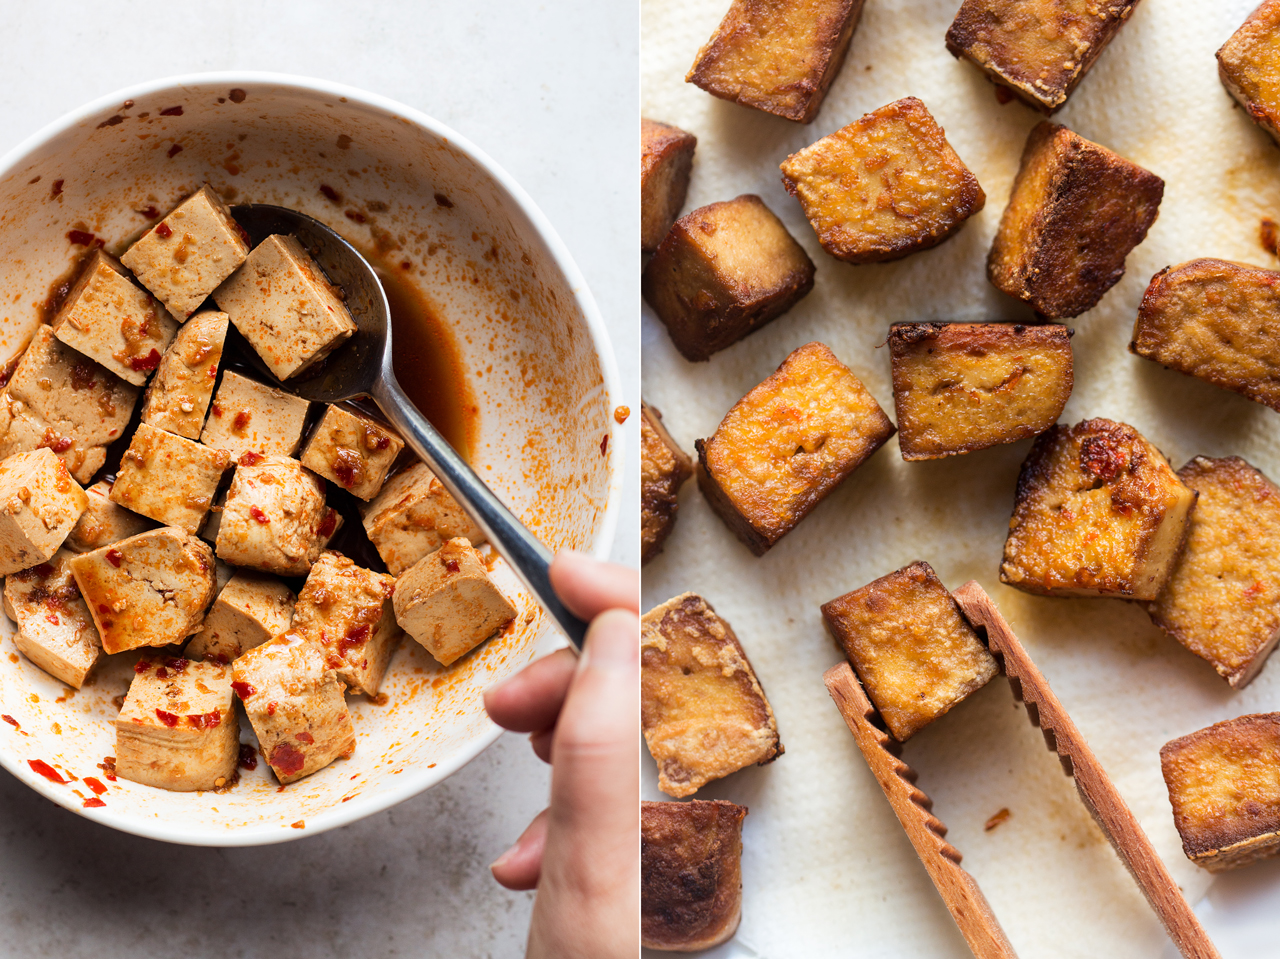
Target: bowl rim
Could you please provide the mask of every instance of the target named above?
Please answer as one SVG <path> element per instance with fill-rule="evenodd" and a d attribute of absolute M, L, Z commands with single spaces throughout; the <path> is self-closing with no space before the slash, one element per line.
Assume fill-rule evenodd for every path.
<path fill-rule="evenodd" d="M 325 79 L 265 71 L 216 71 L 171 75 L 133 84 L 99 97 L 46 124 L 0 156 L 0 179 L 10 175 L 32 151 L 90 118 L 129 99 L 151 96 L 179 87 L 202 85 L 269 85 L 311 94 L 320 93 L 377 109 L 410 122 L 444 140 L 491 176 L 531 223 L 569 285 L 584 318 L 600 366 L 606 396 L 619 400 L 622 394 L 616 360 L 602 315 L 577 265 L 558 233 L 526 191 L 484 151 L 447 125 L 414 108 L 381 95 Z M 326 811 L 306 821 L 305 829 L 292 829 L 288 824 L 266 823 L 218 834 L 192 836 L 162 820 L 146 820 L 113 811 L 111 806 L 82 809 L 75 794 L 48 781 L 6 751 L 0 748 L 0 766 L 45 798 L 82 817 L 129 834 L 175 844 L 224 848 L 267 845 L 297 840 L 349 824 L 390 808 L 447 779 L 495 742 L 504 731 L 486 718 L 488 728 L 445 762 L 428 769 L 407 770 L 396 785 Z M 608 452 L 609 487 L 600 525 L 589 553 L 599 559 L 607 559 L 616 536 L 625 462 L 624 443 L 614 442 Z"/>

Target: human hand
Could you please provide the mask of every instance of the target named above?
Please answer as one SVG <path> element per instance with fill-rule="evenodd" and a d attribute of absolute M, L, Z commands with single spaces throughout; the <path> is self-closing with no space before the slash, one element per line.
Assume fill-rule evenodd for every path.
<path fill-rule="evenodd" d="M 496 880 L 508 889 L 537 889 L 527 949 L 527 959 L 634 959 L 638 951 L 639 879 L 639 664 L 638 571 L 617 565 L 600 563 L 576 552 L 561 552 L 550 568 L 552 586 L 567 608 L 590 623 L 581 657 L 566 648 L 535 662 L 510 679 L 486 691 L 484 704 L 493 721 L 510 730 L 529 733 L 534 753 L 552 765 L 550 804 L 491 867 Z"/>

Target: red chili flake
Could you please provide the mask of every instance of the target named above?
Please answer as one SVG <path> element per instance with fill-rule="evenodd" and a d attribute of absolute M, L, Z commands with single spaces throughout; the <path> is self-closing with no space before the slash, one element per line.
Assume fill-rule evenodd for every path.
<path fill-rule="evenodd" d="M 265 525 L 270 524 L 270 519 L 258 506 L 252 506 L 250 509 L 250 513 L 253 519 L 260 524 Z"/>
<path fill-rule="evenodd" d="M 107 791 L 107 787 L 94 777 L 85 777 L 83 781 L 95 794 L 102 795 Z"/>
<path fill-rule="evenodd" d="M 222 717 L 220 711 L 216 710 L 205 714 L 188 714 L 186 717 L 194 727 L 201 729 L 214 728 L 220 725 Z"/>
<path fill-rule="evenodd" d="M 103 770 L 104 774 L 108 781 L 113 782 L 117 781 L 115 770 L 115 764 L 116 760 L 114 756 L 108 756 L 104 758 L 103 763 L 97 764 L 97 768 Z"/>
<path fill-rule="evenodd" d="M 390 436 L 383 434 L 378 437 L 374 444 L 374 448 L 379 451 L 385 450 L 389 448 L 391 441 Z"/>
<path fill-rule="evenodd" d="M 20 725 L 18 721 L 8 714 L 0 715 L 0 719 L 10 724 L 16 729 L 21 729 Z"/>
<path fill-rule="evenodd" d="M 239 410 L 236 414 L 233 420 L 232 428 L 234 432 L 239 432 L 245 429 L 251 420 L 252 415 L 249 410 Z"/>
<path fill-rule="evenodd" d="M 105 615 L 111 612 L 110 608 L 107 605 L 99 603 L 97 607 L 99 614 Z"/>
<path fill-rule="evenodd" d="M 183 146 L 178 143 L 174 143 L 167 152 L 168 157 L 171 159 L 183 150 Z"/>
<path fill-rule="evenodd" d="M 255 749 L 252 745 L 243 743 L 239 745 L 238 765 L 242 768 L 252 771 L 257 768 L 257 754 Z"/>
<path fill-rule="evenodd" d="M 295 739 L 306 744 L 314 744 L 314 738 L 309 732 L 305 731 L 295 734 Z"/>
<path fill-rule="evenodd" d="M 140 675 L 145 674 L 148 672 L 152 664 L 149 660 L 140 660 L 135 664 L 134 669 L 135 673 Z"/>
<path fill-rule="evenodd" d="M 95 371 L 91 364 L 84 362 L 76 362 L 72 369 L 71 384 L 72 388 L 77 391 L 92 388 L 95 383 Z"/>
<path fill-rule="evenodd" d="M 63 779 L 61 775 L 49 765 L 41 760 L 28 760 L 28 764 L 33 771 L 43 776 L 52 782 L 59 784 L 66 784 L 67 780 Z"/>
<path fill-rule="evenodd" d="M 31 568 L 32 572 L 39 577 L 47 577 L 53 575 L 55 569 L 48 563 L 41 563 L 36 566 Z"/>
<path fill-rule="evenodd" d="M 160 215 L 158 209 L 153 205 L 149 205 L 143 209 L 135 211 L 147 219 L 152 220 L 157 219 Z"/>
<path fill-rule="evenodd" d="M 232 102 L 237 103 L 243 102 L 247 96 L 246 91 L 240 88 L 234 88 L 229 91 L 229 97 Z"/>
<path fill-rule="evenodd" d="M 172 728 L 176 726 L 179 721 L 179 717 L 175 714 L 157 708 L 155 711 L 157 718 L 166 726 Z"/>
<path fill-rule="evenodd" d="M 282 742 L 273 748 L 269 757 L 270 764 L 280 773 L 287 775 L 291 775 L 301 771 L 305 763 L 305 754 L 288 742 Z"/>
<path fill-rule="evenodd" d="M 157 225 L 154 232 L 160 237 L 166 239 L 172 236 L 172 230 L 167 223 L 162 222 Z"/>
<path fill-rule="evenodd" d="M 106 242 L 96 237 L 95 234 L 77 229 L 71 229 L 66 235 L 70 243 L 77 245 L 88 247 L 102 247 Z"/>
<path fill-rule="evenodd" d="M 317 531 L 318 536 L 325 538 L 332 536 L 336 529 L 338 515 L 336 511 L 329 507 Z"/>
<path fill-rule="evenodd" d="M 341 202 L 341 195 L 329 185 L 325 184 L 321 184 L 318 189 L 326 198 L 335 203 Z"/>
<path fill-rule="evenodd" d="M 239 465 L 244 466 L 252 466 L 256 465 L 262 461 L 264 457 L 258 453 L 253 451 L 246 451 L 239 459 Z"/>
<path fill-rule="evenodd" d="M 106 806 L 105 802 L 96 797 L 85 798 L 83 805 L 84 808 L 97 808 Z"/>
<path fill-rule="evenodd" d="M 165 667 L 162 666 L 157 668 L 156 673 L 157 678 L 164 680 L 168 678 L 168 672 Z"/>
<path fill-rule="evenodd" d="M 251 685 L 247 683 L 238 681 L 231 683 L 233 689 L 242 701 L 246 700 L 256 694 L 257 690 Z"/>
<path fill-rule="evenodd" d="M 1010 102 L 1014 99 L 1014 94 L 1005 86 L 997 84 L 995 87 L 995 98 L 999 104 L 1004 105 Z"/>
<path fill-rule="evenodd" d="M 230 660 L 226 654 L 220 653 L 213 653 L 208 656 L 209 659 L 221 665 L 229 665 Z"/>
<path fill-rule="evenodd" d="M 444 565 L 448 572 L 455 573 L 460 571 L 459 563 L 455 560 L 446 560 Z"/>
<path fill-rule="evenodd" d="M 180 673 L 186 669 L 190 662 L 184 658 L 176 657 L 165 660 L 167 667 L 174 672 Z"/>
<path fill-rule="evenodd" d="M 112 548 L 107 551 L 105 557 L 112 566 L 116 568 L 120 567 L 123 561 L 123 555 L 118 549 Z"/>
<path fill-rule="evenodd" d="M 252 241 L 247 231 L 241 226 L 233 220 L 232 225 L 239 236 L 246 246 L 252 247 Z"/>
<path fill-rule="evenodd" d="M 60 620 L 57 614 L 52 612 L 48 612 L 45 617 L 46 621 L 55 626 L 60 625 Z"/>
<path fill-rule="evenodd" d="M 349 219 L 359 224 L 365 223 L 367 219 L 364 214 L 357 210 L 351 209 L 344 211 L 343 213 Z"/>
<path fill-rule="evenodd" d="M 157 368 L 161 359 L 161 355 L 154 347 L 145 357 L 135 357 L 131 359 L 130 364 L 131 368 L 136 371 L 151 371 Z"/>
<path fill-rule="evenodd" d="M 65 181 L 62 179 L 58 179 L 53 182 L 51 188 L 51 198 L 55 198 L 63 193 L 63 185 Z"/>
<path fill-rule="evenodd" d="M 212 414 L 220 419 L 223 415 L 223 411 L 219 404 L 213 403 L 211 407 Z"/>
<path fill-rule="evenodd" d="M 453 208 L 454 204 L 449 197 L 441 193 L 437 192 L 433 195 L 435 200 L 439 206 L 447 208 Z"/>
<path fill-rule="evenodd" d="M 349 631 L 339 642 L 339 652 L 343 657 L 347 656 L 350 650 L 363 646 L 368 640 L 371 630 L 369 624 L 362 624 Z"/>
<path fill-rule="evenodd" d="M 602 457 L 607 455 L 607 450 L 609 438 L 609 434 L 605 434 L 601 441 L 600 448 L 601 453 Z"/>
<path fill-rule="evenodd" d="M 1265 589 L 1264 584 L 1260 581 L 1254 581 L 1256 582 L 1244 590 L 1243 594 L 1244 598 L 1252 598 L 1260 593 Z"/>
<path fill-rule="evenodd" d="M 267 714 L 270 716 L 274 716 L 276 711 L 277 706 L 277 702 L 273 701 L 268 703 L 267 710 Z"/>
<path fill-rule="evenodd" d="M 1124 452 L 1109 436 L 1088 436 L 1082 442 L 1080 454 L 1080 463 L 1082 470 L 1086 475 L 1104 483 L 1109 482 L 1117 477 L 1127 466 L 1128 462 Z"/>
<path fill-rule="evenodd" d="M 117 113 L 97 125 L 97 129 L 117 125 L 123 122 L 125 118 Z"/>
<path fill-rule="evenodd" d="M 163 109 L 159 113 L 160 116 L 183 116 L 183 107 L 179 105 Z"/>

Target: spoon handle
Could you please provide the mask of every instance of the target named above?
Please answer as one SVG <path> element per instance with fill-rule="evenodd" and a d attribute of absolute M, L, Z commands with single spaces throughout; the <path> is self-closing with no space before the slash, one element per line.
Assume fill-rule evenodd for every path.
<path fill-rule="evenodd" d="M 550 583 L 549 570 L 553 555 L 502 503 L 406 396 L 391 371 L 385 369 L 372 388 L 372 396 L 391 423 L 484 532 L 489 541 L 516 573 L 578 650 L 582 648 L 587 624 L 572 614 L 557 597 Z"/>

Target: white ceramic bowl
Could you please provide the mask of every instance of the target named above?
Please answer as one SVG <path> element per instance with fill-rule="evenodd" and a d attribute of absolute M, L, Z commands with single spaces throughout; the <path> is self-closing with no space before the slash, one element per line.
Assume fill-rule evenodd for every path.
<path fill-rule="evenodd" d="M 137 211 L 153 205 L 163 212 L 206 180 L 233 202 L 273 202 L 316 216 L 367 247 L 387 245 L 451 332 L 476 408 L 471 460 L 482 477 L 551 548 L 572 547 L 606 556 L 615 531 L 622 468 L 620 443 L 600 449 L 621 394 L 606 331 L 584 281 L 553 229 L 519 186 L 473 145 L 430 117 L 380 97 L 322 81 L 271 74 L 225 73 L 164 79 L 115 93 L 58 120 L 0 159 L 0 356 L 16 355 L 39 320 L 39 303 L 76 257 L 67 231 L 91 231 L 116 252 L 149 223 Z M 446 778 L 494 741 L 500 732 L 483 713 L 481 690 L 564 642 L 500 561 L 494 571 L 522 611 L 520 626 L 445 670 L 406 638 L 385 681 L 386 705 L 350 699 L 358 743 L 353 756 L 280 791 L 264 762 L 226 793 L 174 794 L 121 780 L 108 783 L 97 765 L 114 753 L 114 719 L 137 657 L 115 656 L 90 685 L 74 693 L 23 659 L 13 646 L 13 625 L 0 616 L 0 713 L 18 723 L 0 722 L 0 764 L 50 800 L 111 827 L 161 840 L 204 845 L 250 845 L 282 841 L 345 824 L 390 806 Z M 102 807 L 85 809 L 87 775 L 107 784 Z M 48 763 L 70 782 L 56 785 L 30 768 L 33 759 Z M 342 196 L 341 205 L 321 194 L 321 183 Z M 368 217 L 364 225 L 344 215 L 350 208 Z"/>

